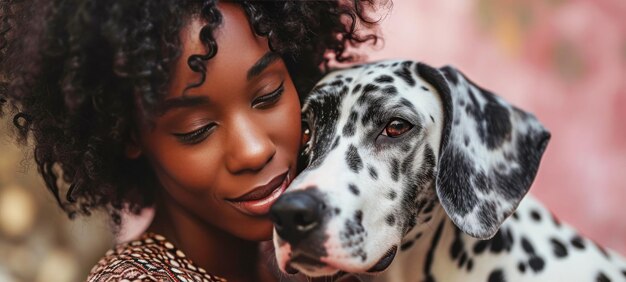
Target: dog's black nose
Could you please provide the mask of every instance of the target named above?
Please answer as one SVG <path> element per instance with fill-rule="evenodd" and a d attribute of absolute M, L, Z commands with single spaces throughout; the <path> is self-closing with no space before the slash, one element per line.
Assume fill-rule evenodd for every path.
<path fill-rule="evenodd" d="M 273 205 L 270 210 L 270 217 L 274 224 L 276 231 L 281 238 L 294 245 L 319 226 L 321 222 L 323 213 L 325 209 L 325 204 L 315 194 L 304 191 L 296 191 L 291 193 L 287 193 L 281 196 Z"/>

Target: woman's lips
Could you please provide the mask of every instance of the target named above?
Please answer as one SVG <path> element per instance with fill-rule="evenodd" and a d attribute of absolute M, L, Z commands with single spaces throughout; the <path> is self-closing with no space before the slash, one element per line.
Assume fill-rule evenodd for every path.
<path fill-rule="evenodd" d="M 262 216 L 268 214 L 270 207 L 285 190 L 289 183 L 289 169 L 286 172 L 273 178 L 271 181 L 264 185 L 255 188 L 251 191 L 242 196 L 235 199 L 228 199 L 229 202 L 233 203 L 235 207 L 244 213 L 255 216 Z"/>

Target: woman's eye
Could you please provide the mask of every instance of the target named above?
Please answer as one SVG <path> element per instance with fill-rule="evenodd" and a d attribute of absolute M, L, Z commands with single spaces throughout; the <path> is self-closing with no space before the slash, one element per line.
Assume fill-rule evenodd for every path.
<path fill-rule="evenodd" d="M 394 138 L 398 137 L 412 129 L 414 125 L 405 120 L 398 118 L 394 118 L 388 123 L 382 133 L 381 132 L 382 135 Z"/>
<path fill-rule="evenodd" d="M 212 123 L 193 131 L 186 133 L 173 133 L 173 134 L 181 143 L 191 145 L 196 144 L 202 141 L 210 134 L 212 130 L 215 126 L 216 125 Z"/>
<path fill-rule="evenodd" d="M 268 94 L 259 97 L 253 100 L 252 105 L 253 108 L 263 108 L 263 107 L 271 105 L 277 102 L 282 95 L 284 91 L 284 81 L 282 81 L 278 88 L 277 88 Z"/>

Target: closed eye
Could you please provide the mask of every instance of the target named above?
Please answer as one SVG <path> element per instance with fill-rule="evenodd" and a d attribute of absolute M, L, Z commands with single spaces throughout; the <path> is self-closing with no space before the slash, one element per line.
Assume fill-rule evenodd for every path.
<path fill-rule="evenodd" d="M 215 123 L 211 123 L 198 129 L 190 132 L 184 133 L 172 133 L 180 142 L 184 144 L 191 145 L 196 144 L 204 140 L 212 131 L 212 130 L 216 125 Z"/>
<path fill-rule="evenodd" d="M 284 81 L 282 81 L 278 88 L 277 88 L 268 94 L 259 97 L 253 100 L 252 105 L 253 108 L 262 108 L 271 105 L 275 103 L 279 100 L 282 95 L 284 91 Z"/>

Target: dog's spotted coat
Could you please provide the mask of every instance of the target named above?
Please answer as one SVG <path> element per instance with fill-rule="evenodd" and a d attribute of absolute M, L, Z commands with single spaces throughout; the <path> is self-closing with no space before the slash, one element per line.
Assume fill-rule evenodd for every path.
<path fill-rule="evenodd" d="M 453 67 L 436 69 L 414 61 L 384 61 L 333 72 L 320 81 L 303 104 L 303 120 L 308 123 L 311 136 L 304 152 L 308 166 L 293 182 L 286 193 L 309 193 L 324 202 L 321 223 L 301 238 L 286 240 L 275 233 L 276 256 L 281 270 L 297 270 L 311 276 L 330 275 L 345 272 L 360 273 L 363 280 L 390 281 L 626 281 L 626 263 L 617 253 L 604 249 L 559 221 L 527 193 L 534 178 L 550 135 L 534 116 L 519 109 L 470 81 Z"/>

